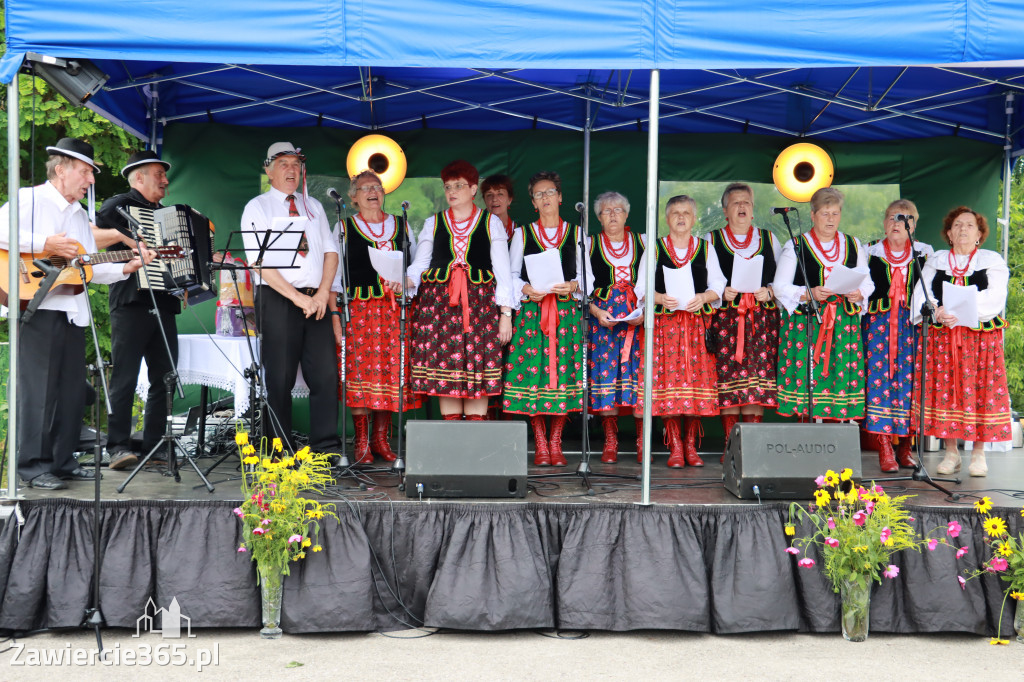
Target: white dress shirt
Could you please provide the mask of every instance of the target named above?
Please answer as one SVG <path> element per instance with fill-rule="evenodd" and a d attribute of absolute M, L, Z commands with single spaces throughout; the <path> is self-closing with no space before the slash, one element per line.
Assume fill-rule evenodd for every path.
<path fill-rule="evenodd" d="M 286 227 L 286 232 L 298 233 L 305 229 L 308 246 L 308 252 L 305 257 L 296 255 L 292 264 L 291 253 L 269 251 L 264 257 L 264 265 L 269 261 L 274 264 L 289 263 L 298 267 L 282 267 L 276 268 L 282 277 L 295 288 L 318 288 L 322 280 L 325 253 L 339 253 L 338 244 L 330 229 L 325 210 L 317 199 L 296 192 L 294 196 L 299 217 L 306 218 Z M 268 191 L 249 201 L 242 214 L 241 227 L 247 258 L 251 264 L 257 259 L 263 236 L 258 234 L 273 227 L 273 218 L 289 218 L 290 204 L 285 193 L 272 187 Z M 270 249 L 295 246 L 295 238 L 274 244 L 277 234 L 270 234 Z M 253 276 L 256 284 L 262 284 L 258 274 Z"/>
<path fill-rule="evenodd" d="M 721 306 L 724 289 L 727 283 L 726 276 L 722 273 L 715 249 L 708 243 L 706 247 L 707 258 L 706 262 L 707 274 L 707 291 L 713 291 L 718 295 L 718 299 L 710 305 L 715 309 Z M 658 251 L 656 243 L 655 247 L 645 249 L 640 265 L 638 282 L 635 288 L 635 294 L 641 303 L 645 302 L 647 281 L 646 272 L 648 256 L 653 256 L 656 268 L 657 266 Z M 676 259 L 681 260 L 687 256 L 688 246 L 681 248 L 674 247 Z M 681 311 L 687 305 L 688 301 L 679 301 Z M 706 292 L 695 290 L 695 294 L 699 295 Z"/>
<path fill-rule="evenodd" d="M 1002 313 L 1005 306 L 1008 289 L 1009 270 L 1005 262 L 997 252 L 980 248 L 968 264 L 966 255 L 960 256 L 954 255 L 954 262 L 959 269 L 967 265 L 967 277 L 979 270 L 985 270 L 988 278 L 987 289 L 978 292 L 977 304 L 979 323 L 989 322 Z M 918 324 L 922 321 L 921 308 L 925 301 L 925 297 L 922 285 L 929 287 L 928 292 L 932 293 L 932 281 L 938 272 L 949 273 L 950 250 L 942 250 L 935 253 L 926 263 L 922 272 L 922 277 L 915 288 L 912 304 L 913 323 Z"/>
<path fill-rule="evenodd" d="M 512 288 L 515 295 L 521 300 L 528 298 L 522 293 L 523 287 L 528 283 L 522 278 L 525 244 L 525 230 L 533 228 L 535 224 L 518 229 L 514 234 L 509 249 L 509 253 L 512 276 Z M 581 300 L 584 289 L 588 294 L 592 291 L 594 278 L 589 263 L 587 265 L 587 280 L 585 285 L 582 279 L 583 268 L 581 254 L 579 248 L 579 227 L 577 227 L 573 234 L 577 276 L 573 279 L 577 282 L 578 287 L 574 295 L 577 300 Z M 541 227 L 542 235 L 550 241 L 555 239 L 558 235 L 558 226 L 554 227 Z M 589 254 L 590 244 L 590 239 L 588 235 L 585 239 L 585 249 Z"/>
<path fill-rule="evenodd" d="M 793 284 L 799 267 L 793 240 L 788 240 L 783 247 L 777 266 L 773 288 L 776 299 L 783 305 L 789 314 L 793 314 L 800 304 L 800 297 L 806 293 L 806 286 Z M 869 298 L 874 289 L 874 284 L 869 275 L 858 288 L 864 299 L 858 304 L 861 314 L 866 309 Z M 868 250 L 854 237 L 854 241 L 858 250 L 857 262 L 853 269 L 867 273 Z M 834 264 L 843 264 L 847 258 L 845 233 L 837 232 L 839 239 L 839 255 Z M 830 270 L 827 266 L 828 262 L 814 243 L 814 239 L 808 238 L 801 245 L 808 245 L 821 261 L 826 264 L 826 278 Z"/>
<path fill-rule="evenodd" d="M 98 251 L 90 228 L 86 211 L 78 201 L 69 202 L 49 180 L 42 185 L 19 189 L 19 252 L 42 254 L 47 237 L 64 232 L 69 239 L 73 239 L 82 245 L 86 253 L 92 254 Z M 40 310 L 66 311 L 69 322 L 81 327 L 88 326 L 89 310 L 85 292 L 77 294 L 66 293 L 65 287 L 58 287 L 47 294 L 39 306 Z M 95 284 L 109 284 L 126 279 L 123 262 L 91 265 L 93 274 L 91 282 Z M 0 211 L 0 248 L 11 250 L 8 236 L 10 229 L 8 203 Z M 16 265 L 13 256 L 10 262 L 12 266 Z"/>

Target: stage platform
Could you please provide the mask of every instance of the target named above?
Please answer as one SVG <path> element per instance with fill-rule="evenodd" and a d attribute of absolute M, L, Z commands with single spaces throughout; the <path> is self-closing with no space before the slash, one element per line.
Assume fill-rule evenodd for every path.
<path fill-rule="evenodd" d="M 339 522 L 328 521 L 320 536 L 324 550 L 295 565 L 285 584 L 283 627 L 286 633 L 390 630 L 416 626 L 488 631 L 516 629 L 609 630 L 672 629 L 723 634 L 772 630 L 839 632 L 838 599 L 817 569 L 798 569 L 786 548 L 787 502 L 739 500 L 724 489 L 715 443 L 709 439 L 704 468 L 667 469 L 665 453 L 655 453 L 650 506 L 641 506 L 640 466 L 626 448 L 616 466 L 593 461 L 594 472 L 627 474 L 627 480 L 592 479 L 592 495 L 574 474 L 581 455 L 569 451 L 565 479 L 531 479 L 526 499 L 415 500 L 398 491 L 398 478 L 387 470 L 361 469 L 360 479 L 344 478 L 324 493 L 336 506 Z M 241 500 L 234 458 L 212 472 L 215 491 L 209 494 L 191 469 L 176 484 L 159 466 L 142 471 L 122 494 L 115 491 L 128 473 L 106 471 L 102 485 L 101 596 L 103 612 L 110 626 L 133 627 L 150 597 L 163 608 L 175 597 L 193 627 L 257 627 L 260 605 L 254 567 L 247 554 L 236 552 L 242 530 L 231 510 Z M 964 497 L 956 501 L 918 481 L 884 484 L 890 494 L 913 494 L 914 522 L 923 533 L 957 520 L 964 528 L 957 542 L 970 550 L 959 562 L 948 549 L 897 555 L 900 577 L 875 587 L 871 615 L 872 632 L 994 634 L 1004 584 L 990 575 L 960 588 L 955 576 L 988 555 L 980 520 L 971 503 L 988 494 L 1014 534 L 1024 529 L 1024 450 L 989 454 L 989 477 L 971 480 L 964 469 L 960 483 L 943 484 Z M 28 488 L 0 535 L 0 629 L 77 626 L 91 597 L 93 484 L 73 482 L 68 490 L 48 493 Z M 882 479 L 875 452 L 861 453 L 865 480 Z M 933 474 L 942 453 L 926 453 L 925 464 Z M 1003 617 L 1003 633 L 1012 629 L 1012 607 Z M 530 475 L 554 471 L 530 467 Z"/>

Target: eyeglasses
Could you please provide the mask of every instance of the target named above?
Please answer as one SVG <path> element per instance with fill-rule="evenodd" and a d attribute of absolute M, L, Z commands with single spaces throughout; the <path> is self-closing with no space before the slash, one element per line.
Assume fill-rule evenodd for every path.
<path fill-rule="evenodd" d="M 614 215 L 621 215 L 625 213 L 625 209 L 621 207 L 612 208 L 601 210 L 601 215 L 609 216 Z"/>
<path fill-rule="evenodd" d="M 454 183 L 447 183 L 443 185 L 445 191 L 451 192 L 452 191 L 460 191 L 469 186 L 469 183 L 465 182 L 458 182 Z"/>
<path fill-rule="evenodd" d="M 542 191 L 533 192 L 531 196 L 535 199 L 540 199 L 544 197 L 552 197 L 559 193 L 556 188 L 549 188 L 549 189 Z"/>
<path fill-rule="evenodd" d="M 363 185 L 356 188 L 356 191 L 369 192 L 383 192 L 383 187 L 378 184 L 369 184 L 367 185 Z"/>

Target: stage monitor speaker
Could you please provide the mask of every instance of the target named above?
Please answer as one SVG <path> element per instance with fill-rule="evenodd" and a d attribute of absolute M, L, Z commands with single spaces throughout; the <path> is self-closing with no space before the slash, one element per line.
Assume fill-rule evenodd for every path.
<path fill-rule="evenodd" d="M 813 479 L 830 469 L 837 472 L 849 467 L 853 472 L 853 478 L 859 481 L 861 477 L 861 452 L 858 426 L 851 424 L 738 423 L 733 429 L 723 468 L 723 478 L 726 489 L 741 499 L 771 499 L 810 500 L 816 487 Z"/>
<path fill-rule="evenodd" d="M 413 420 L 407 422 L 406 475 L 405 484 L 407 497 L 476 498 L 525 498 L 527 485 L 527 425 L 525 421 L 431 421 Z"/>
<path fill-rule="evenodd" d="M 110 77 L 87 59 L 66 60 L 29 52 L 26 55 L 26 66 L 30 73 L 34 69 L 37 75 L 59 92 L 74 106 L 82 106 L 94 95 L 99 92 Z"/>

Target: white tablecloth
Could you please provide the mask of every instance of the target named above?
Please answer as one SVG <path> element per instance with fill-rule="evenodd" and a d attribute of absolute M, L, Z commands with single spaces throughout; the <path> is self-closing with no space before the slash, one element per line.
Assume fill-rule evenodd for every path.
<path fill-rule="evenodd" d="M 233 392 L 235 414 L 239 415 L 249 408 L 249 385 L 243 372 L 251 363 L 246 337 L 208 336 L 202 333 L 178 336 L 178 371 L 181 382 L 186 385 L 203 385 Z M 149 390 L 147 365 L 143 359 L 137 386 L 137 394 L 144 398 Z M 308 397 L 309 391 L 299 368 L 295 386 L 292 392 L 293 397 Z M 259 338 L 253 337 L 251 341 L 258 361 L 260 351 Z"/>

